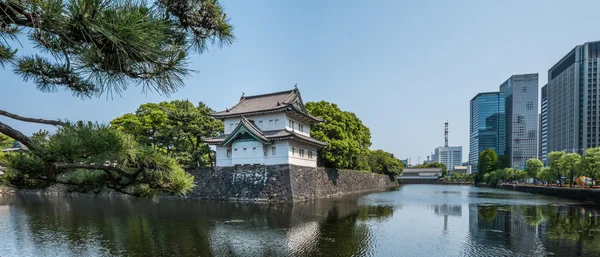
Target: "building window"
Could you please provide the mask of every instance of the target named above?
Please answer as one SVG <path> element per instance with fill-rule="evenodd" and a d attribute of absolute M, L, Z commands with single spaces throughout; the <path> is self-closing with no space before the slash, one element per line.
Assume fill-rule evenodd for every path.
<path fill-rule="evenodd" d="M 522 92 L 525 93 L 527 92 L 527 87 L 525 86 L 522 87 Z"/>
<path fill-rule="evenodd" d="M 269 127 L 270 129 L 273 128 L 273 120 L 269 120 Z"/>
<path fill-rule="evenodd" d="M 237 149 L 237 148 L 233 150 L 235 151 L 239 150 Z"/>
<path fill-rule="evenodd" d="M 276 154 L 276 147 L 272 147 L 271 151 L 272 149 L 272 155 L 275 156 Z"/>
<path fill-rule="evenodd" d="M 231 150 L 227 150 L 227 157 L 231 157 Z"/>
<path fill-rule="evenodd" d="M 292 147 L 291 151 L 292 149 L 292 155 L 295 155 L 295 147 Z"/>
<path fill-rule="evenodd" d="M 308 158 L 311 159 L 313 158 L 313 152 L 312 151 L 308 151 Z"/>
<path fill-rule="evenodd" d="M 300 157 L 304 157 L 305 151 L 304 149 L 299 149 L 299 153 Z"/>
<path fill-rule="evenodd" d="M 275 128 L 279 128 L 279 119 L 275 119 L 275 123 L 274 121 L 275 125 Z"/>
<path fill-rule="evenodd" d="M 298 124 L 298 128 L 300 132 L 304 132 L 304 126 L 302 124 Z"/>
<path fill-rule="evenodd" d="M 253 156 L 255 156 L 256 152 L 256 147 L 253 147 Z"/>
<path fill-rule="evenodd" d="M 259 121 L 259 128 L 262 129 L 263 129 L 263 121 Z"/>
<path fill-rule="evenodd" d="M 526 105 L 526 109 L 529 110 L 533 110 L 534 106 L 534 103 L 532 102 L 527 102 Z"/>
<path fill-rule="evenodd" d="M 247 148 L 243 148 L 244 154 L 246 152 Z"/>
<path fill-rule="evenodd" d="M 289 122 L 289 127 L 293 130 L 294 130 L 295 122 L 291 120 Z"/>

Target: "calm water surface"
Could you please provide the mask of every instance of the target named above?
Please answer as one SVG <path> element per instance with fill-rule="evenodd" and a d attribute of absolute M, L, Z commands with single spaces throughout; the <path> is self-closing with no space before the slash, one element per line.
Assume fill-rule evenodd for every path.
<path fill-rule="evenodd" d="M 135 199 L 92 199 L 31 196 L 0 197 L 0 256 L 87 256 L 337 256 L 587 256 L 600 256 L 600 225 L 599 210 L 592 206 L 549 197 L 509 191 L 462 186 L 406 185 L 394 191 L 370 194 L 365 196 L 290 205 L 245 204 L 186 200 L 161 200 L 157 202 Z"/>

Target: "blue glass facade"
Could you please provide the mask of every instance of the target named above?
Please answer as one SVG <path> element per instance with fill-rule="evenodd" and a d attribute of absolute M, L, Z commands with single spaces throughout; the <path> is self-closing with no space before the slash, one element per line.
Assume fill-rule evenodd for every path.
<path fill-rule="evenodd" d="M 472 172 L 476 172 L 479 154 L 483 150 L 490 148 L 495 150 L 497 154 L 502 155 L 505 151 L 506 124 L 505 105 L 505 98 L 501 92 L 490 92 L 488 93 L 479 93 L 470 101 L 470 143 L 469 162 L 472 168 Z"/>

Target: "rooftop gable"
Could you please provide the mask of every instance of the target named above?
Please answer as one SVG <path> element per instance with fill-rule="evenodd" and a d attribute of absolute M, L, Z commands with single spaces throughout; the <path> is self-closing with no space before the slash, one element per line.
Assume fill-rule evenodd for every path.
<path fill-rule="evenodd" d="M 241 121 L 235 129 L 222 141 L 221 145 L 224 146 L 229 144 L 235 140 L 240 134 L 246 134 L 265 144 L 270 143 L 269 139 L 265 137 L 264 133 L 252 122 L 243 116 L 242 115 Z"/>
<path fill-rule="evenodd" d="M 211 116 L 222 119 L 232 117 L 244 116 L 283 111 L 294 111 L 299 113 L 316 122 L 321 122 L 321 119 L 310 115 L 306 110 L 299 91 L 296 87 L 295 89 L 284 91 L 259 95 L 247 96 L 242 96 L 236 105 L 223 111 L 211 113 Z"/>

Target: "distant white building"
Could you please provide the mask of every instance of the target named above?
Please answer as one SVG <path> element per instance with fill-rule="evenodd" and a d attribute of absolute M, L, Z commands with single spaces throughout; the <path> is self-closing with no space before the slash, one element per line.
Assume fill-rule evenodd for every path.
<path fill-rule="evenodd" d="M 251 96 L 242 96 L 237 104 L 223 111 L 212 113 L 211 116 L 224 121 L 224 134 L 213 138 L 204 138 L 204 142 L 216 146 L 216 165 L 220 167 L 249 164 L 261 164 L 265 165 L 288 164 L 317 167 L 317 148 L 326 146 L 326 143 L 310 137 L 310 126 L 323 120 L 308 114 L 304 106 L 299 90 L 297 88 L 292 90 L 267 94 Z"/>
<path fill-rule="evenodd" d="M 462 146 L 448 146 L 446 147 L 437 147 L 434 152 L 433 157 L 433 161 L 446 165 L 448 170 L 453 170 L 457 166 L 462 166 Z"/>

